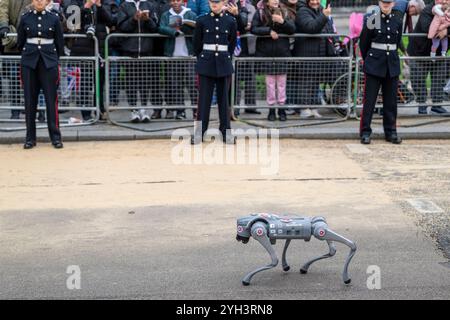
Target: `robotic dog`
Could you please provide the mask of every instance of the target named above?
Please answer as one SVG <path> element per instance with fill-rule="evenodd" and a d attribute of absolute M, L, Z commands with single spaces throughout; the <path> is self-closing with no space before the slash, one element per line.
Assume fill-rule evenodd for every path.
<path fill-rule="evenodd" d="M 272 245 L 275 245 L 277 239 L 286 240 L 282 256 L 282 264 L 283 270 L 287 272 L 290 268 L 286 260 L 286 253 L 292 239 L 300 239 L 306 242 L 310 241 L 312 235 L 322 241 L 327 241 L 329 252 L 306 263 L 300 270 L 300 274 L 306 274 L 309 268 L 314 262 L 334 256 L 336 251 L 333 241 L 342 243 L 348 246 L 350 250 L 344 266 L 343 277 L 344 284 L 349 284 L 351 280 L 348 275 L 348 266 L 356 251 L 356 246 L 353 242 L 334 232 L 328 228 L 325 218 L 321 217 L 308 218 L 298 217 L 280 217 L 274 214 L 261 213 L 244 217 L 237 220 L 237 241 L 247 244 L 251 236 L 256 240 L 266 249 L 270 256 L 272 261 L 269 265 L 256 269 L 245 276 L 242 281 L 243 285 L 248 286 L 253 276 L 262 271 L 272 269 L 278 265 L 278 258 Z"/>

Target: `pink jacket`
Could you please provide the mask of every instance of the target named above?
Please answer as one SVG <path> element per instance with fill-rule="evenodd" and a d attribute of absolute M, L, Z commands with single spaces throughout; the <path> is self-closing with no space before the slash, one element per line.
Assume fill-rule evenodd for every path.
<path fill-rule="evenodd" d="M 433 7 L 433 9 L 434 17 L 429 29 L 428 36 L 429 39 L 432 39 L 436 37 L 442 31 L 450 27 L 450 8 L 449 8 L 444 11 L 446 12 L 442 11 L 442 5 L 438 4 Z"/>

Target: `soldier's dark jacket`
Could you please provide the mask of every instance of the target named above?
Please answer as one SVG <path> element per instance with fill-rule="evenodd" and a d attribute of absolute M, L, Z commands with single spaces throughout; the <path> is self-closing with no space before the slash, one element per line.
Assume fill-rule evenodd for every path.
<path fill-rule="evenodd" d="M 230 76 L 233 72 L 232 57 L 236 46 L 237 38 L 237 23 L 235 18 L 227 13 L 222 13 L 217 15 L 212 12 L 201 16 L 197 20 L 193 41 L 194 49 L 194 55 L 197 56 L 196 72 L 200 75 L 212 77 L 223 77 Z M 203 50 L 203 44 L 218 45 L 224 45 L 228 46 L 228 51 L 221 51 L 217 52 L 209 50 Z"/>
<path fill-rule="evenodd" d="M 402 35 L 402 21 L 398 12 L 392 10 L 392 13 L 387 15 L 380 12 L 373 13 L 365 16 L 363 28 L 360 38 L 360 47 L 363 59 L 364 59 L 364 72 L 371 75 L 381 77 L 396 77 L 400 75 L 400 61 L 397 50 L 393 50 L 389 51 L 377 49 L 371 47 L 372 43 L 393 44 L 400 46 Z M 381 29 L 375 27 L 371 29 L 368 27 L 367 20 L 373 15 L 378 15 Z"/>
<path fill-rule="evenodd" d="M 40 58 L 42 58 L 46 68 L 49 69 L 58 66 L 59 57 L 64 54 L 64 41 L 63 32 L 59 16 L 52 12 L 48 11 L 38 12 L 34 10 L 30 10 L 23 14 L 18 29 L 17 46 L 22 54 L 21 63 L 24 66 L 35 69 Z M 35 44 L 27 43 L 27 39 L 32 38 L 54 39 L 53 44 Z"/>

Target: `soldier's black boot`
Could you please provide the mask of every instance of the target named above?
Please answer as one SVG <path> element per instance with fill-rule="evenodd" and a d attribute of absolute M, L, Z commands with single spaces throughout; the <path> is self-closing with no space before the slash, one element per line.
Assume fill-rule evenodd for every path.
<path fill-rule="evenodd" d="M 63 147 L 63 143 L 60 141 L 56 141 L 52 143 L 53 147 L 57 149 L 62 149 Z"/>
<path fill-rule="evenodd" d="M 402 139 L 396 134 L 398 133 L 393 133 L 389 135 L 387 135 L 385 136 L 385 140 L 388 142 L 390 142 L 394 144 L 400 144 L 402 143 Z"/>
<path fill-rule="evenodd" d="M 24 149 L 31 149 L 36 146 L 36 142 L 35 141 L 27 140 L 24 145 L 24 147 L 23 145 Z"/>
<path fill-rule="evenodd" d="M 367 145 L 371 143 L 371 138 L 369 134 L 363 134 L 361 137 L 361 144 L 367 144 Z"/>

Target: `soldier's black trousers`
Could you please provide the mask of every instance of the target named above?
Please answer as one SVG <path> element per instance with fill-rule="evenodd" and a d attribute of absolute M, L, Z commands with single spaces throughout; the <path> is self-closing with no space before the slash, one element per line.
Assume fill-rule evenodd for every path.
<path fill-rule="evenodd" d="M 25 102 L 26 124 L 27 129 L 26 140 L 32 142 L 36 142 L 36 114 L 40 90 L 42 89 L 45 97 L 47 116 L 47 121 L 50 139 L 53 143 L 61 141 L 61 135 L 59 127 L 58 102 L 57 91 L 59 83 L 59 71 L 57 67 L 46 69 L 44 62 L 40 59 L 35 70 L 24 66 L 21 67 L 21 78 L 24 91 Z"/>
<path fill-rule="evenodd" d="M 360 136 L 372 134 L 371 124 L 375 106 L 376 104 L 380 87 L 382 88 L 383 104 L 383 122 L 384 132 L 386 136 L 396 133 L 397 105 L 397 100 L 398 78 L 389 78 L 391 77 L 382 78 L 366 74 L 365 75 L 365 83 L 363 103 L 363 109 L 360 124 Z"/>
<path fill-rule="evenodd" d="M 226 134 L 226 130 L 231 128 L 230 119 L 231 118 L 229 104 L 229 90 L 231 77 L 224 77 L 216 78 L 199 75 L 199 97 L 197 113 L 197 121 L 202 121 L 202 135 L 206 132 L 208 128 L 209 122 L 211 105 L 214 88 L 216 87 L 217 98 L 218 104 L 220 123 L 219 129 L 224 136 Z"/>

